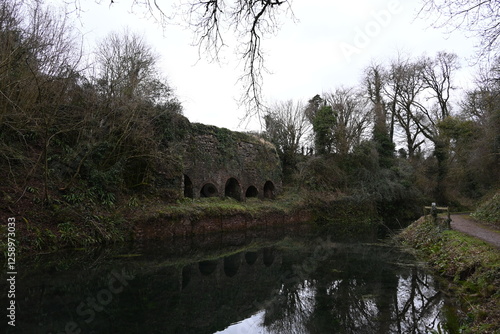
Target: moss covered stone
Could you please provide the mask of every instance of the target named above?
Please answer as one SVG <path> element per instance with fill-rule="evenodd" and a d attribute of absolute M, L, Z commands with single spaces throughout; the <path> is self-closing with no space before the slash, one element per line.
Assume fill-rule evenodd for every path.
<path fill-rule="evenodd" d="M 184 138 L 182 156 L 184 170 L 182 175 L 183 195 L 187 197 L 197 198 L 202 197 L 221 197 L 228 196 L 242 201 L 247 197 L 270 198 L 274 197 L 276 193 L 280 191 L 282 183 L 280 161 L 274 145 L 262 139 L 252 135 L 213 126 L 196 123 L 192 123 L 188 135 Z"/>

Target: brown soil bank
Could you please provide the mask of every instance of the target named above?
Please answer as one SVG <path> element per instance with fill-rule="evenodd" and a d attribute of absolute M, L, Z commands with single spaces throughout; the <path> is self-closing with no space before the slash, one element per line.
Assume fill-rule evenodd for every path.
<path fill-rule="evenodd" d="M 170 213 L 160 214 L 144 219 L 135 221 L 133 232 L 133 240 L 167 240 L 171 238 L 184 237 L 209 233 L 222 232 L 261 228 L 289 225 L 311 221 L 312 217 L 311 211 L 304 210 L 290 213 L 280 212 L 278 211 L 255 215 L 247 213 L 242 213 L 194 216 L 169 214 Z"/>
<path fill-rule="evenodd" d="M 228 231 L 262 229 L 279 226 L 289 229 L 297 223 L 311 223 L 315 225 L 335 228 L 338 233 L 350 233 L 357 235 L 359 230 L 365 231 L 375 226 L 378 218 L 374 205 L 348 200 L 313 201 L 303 196 L 293 194 L 274 200 L 256 200 L 238 201 L 228 198 L 224 199 L 210 198 L 192 200 L 188 199 L 174 203 L 151 202 L 139 203 L 129 207 L 116 207 L 105 212 L 92 211 L 90 214 L 80 209 L 57 204 L 37 215 L 10 214 L 16 219 L 16 234 L 18 243 L 17 254 L 24 256 L 35 253 L 48 252 L 67 247 L 79 248 L 99 244 L 107 244 L 133 240 L 143 242 L 149 240 L 165 240 Z M 2 254 L 6 248 L 6 226 L 0 225 L 0 251 Z"/>
<path fill-rule="evenodd" d="M 450 293 L 454 295 L 460 302 L 462 310 L 460 324 L 449 324 L 447 330 L 452 333 L 500 333 L 500 251 L 494 246 L 482 240 L 454 230 L 447 230 L 425 218 L 421 218 L 402 232 L 397 238 L 404 244 L 416 250 L 418 256 L 427 262 L 433 271 L 445 278 L 448 283 Z"/>

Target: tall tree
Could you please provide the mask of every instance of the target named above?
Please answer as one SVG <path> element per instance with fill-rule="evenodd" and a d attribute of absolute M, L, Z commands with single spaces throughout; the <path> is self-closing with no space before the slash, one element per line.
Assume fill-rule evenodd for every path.
<path fill-rule="evenodd" d="M 316 113 L 325 103 L 324 99 L 318 94 L 317 93 L 314 97 L 309 100 L 305 110 L 305 113 L 307 117 L 311 123 Z"/>
<path fill-rule="evenodd" d="M 446 188 L 445 179 L 447 172 L 447 167 L 449 144 L 449 138 L 442 136 L 439 130 L 439 122 L 443 121 L 451 115 L 450 94 L 453 89 L 452 81 L 456 70 L 459 68 L 458 57 L 454 54 L 443 52 L 439 52 L 435 58 L 422 58 L 422 69 L 420 73 L 421 79 L 423 83 L 423 87 L 431 98 L 426 98 L 434 103 L 429 106 L 425 106 L 421 103 L 418 104 L 418 108 L 412 117 L 422 134 L 434 144 L 434 155 L 436 158 L 438 167 L 437 178 L 437 185 L 435 189 L 435 196 L 438 201 L 446 202 Z"/>
<path fill-rule="evenodd" d="M 282 102 L 277 102 L 270 108 L 264 118 L 266 130 L 265 132 L 267 139 L 271 141 L 276 146 L 283 165 L 283 171 L 286 178 L 290 177 L 295 170 L 298 160 L 298 155 L 303 153 L 306 137 L 311 129 L 311 125 L 304 111 L 305 107 L 301 102 L 296 102 L 290 100 Z"/>
<path fill-rule="evenodd" d="M 469 178 L 469 182 L 473 181 L 475 186 L 487 191 L 500 185 L 500 84 L 498 72 L 500 68 L 500 58 L 497 58 L 490 66 L 482 70 L 479 75 L 477 86 L 468 92 L 461 106 L 462 110 L 462 116 L 468 121 L 472 121 L 475 125 L 475 136 L 473 141 L 469 140 L 463 144 L 468 147 L 467 156 L 464 163 L 466 171 L 465 175 Z"/>
<path fill-rule="evenodd" d="M 422 64 L 418 61 L 413 61 L 399 57 L 390 63 L 387 75 L 387 83 L 384 89 L 384 94 L 387 98 L 389 102 L 389 107 L 396 123 L 403 133 L 404 140 L 406 144 L 406 154 L 411 160 L 414 156 L 416 151 L 425 141 L 421 136 L 421 131 L 414 120 L 415 110 L 418 108 L 420 97 L 424 89 L 420 74 Z"/>
<path fill-rule="evenodd" d="M 324 105 L 316 111 L 312 120 L 313 129 L 314 133 L 314 137 L 315 151 L 317 155 L 322 155 L 332 153 L 334 148 L 334 130 L 337 123 L 337 118 L 333 110 L 332 106 Z"/>
<path fill-rule="evenodd" d="M 335 152 L 341 155 L 346 155 L 354 149 L 361 141 L 368 125 L 370 123 L 368 110 L 360 92 L 353 88 L 349 88 L 341 87 L 330 93 L 324 94 L 324 99 L 326 106 L 331 108 L 334 116 L 334 121 L 332 130 L 332 145 Z"/>
<path fill-rule="evenodd" d="M 110 33 L 106 38 L 99 43 L 95 54 L 97 70 L 97 76 L 96 81 L 104 97 L 110 100 L 119 101 L 125 101 L 140 100 L 146 102 L 157 103 L 170 96 L 171 91 L 167 84 L 165 79 L 158 75 L 159 71 L 157 65 L 159 57 L 146 42 L 143 37 L 131 32 L 127 30 L 120 34 L 115 32 Z"/>
<path fill-rule="evenodd" d="M 391 115 L 390 127 L 388 129 L 387 120 L 387 114 L 386 103 L 383 98 L 383 93 L 386 79 L 386 75 L 382 66 L 373 64 L 365 70 L 365 77 L 364 88 L 371 104 L 374 124 L 373 129 L 373 139 L 376 145 L 379 156 L 379 161 L 382 167 L 391 167 L 395 146 L 393 142 L 394 124 L 394 116 Z"/>
<path fill-rule="evenodd" d="M 96 115 L 98 119 L 100 131 L 96 130 L 102 137 L 97 139 L 110 145 L 105 156 L 102 160 L 103 166 L 114 166 L 120 159 L 151 158 L 160 139 L 156 138 L 152 128 L 155 120 L 173 107 L 174 111 L 178 111 L 176 100 L 165 78 L 161 76 L 157 64 L 159 59 L 157 55 L 141 36 L 126 30 L 121 33 L 111 33 L 99 43 L 95 54 L 96 64 L 96 75 L 94 79 L 94 84 L 98 91 L 99 109 Z"/>

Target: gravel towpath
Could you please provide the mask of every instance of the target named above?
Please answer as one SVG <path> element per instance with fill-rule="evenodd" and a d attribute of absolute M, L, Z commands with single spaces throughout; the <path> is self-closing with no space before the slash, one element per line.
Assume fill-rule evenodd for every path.
<path fill-rule="evenodd" d="M 452 214 L 451 217 L 452 221 L 451 224 L 451 228 L 458 231 L 465 233 L 483 240 L 495 246 L 500 250 L 500 230 L 495 229 L 491 227 L 484 225 L 472 219 L 467 215 Z"/>

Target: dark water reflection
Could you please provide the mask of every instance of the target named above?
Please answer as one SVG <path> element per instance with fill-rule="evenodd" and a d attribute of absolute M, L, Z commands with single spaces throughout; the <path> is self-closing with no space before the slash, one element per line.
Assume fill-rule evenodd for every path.
<path fill-rule="evenodd" d="M 288 333 L 428 333 L 447 321 L 444 310 L 449 308 L 433 277 L 421 269 L 412 258 L 397 249 L 382 244 L 337 242 L 333 237 L 318 236 L 303 229 L 296 229 L 289 235 L 282 230 L 219 235 L 192 239 L 91 251 L 74 251 L 42 256 L 20 264 L 17 285 L 16 301 L 18 305 L 16 317 L 16 330 L 6 328 L 9 333 Z M 4 306 L 8 302 L 4 293 L 1 300 Z M 5 279 L 2 279 L 2 291 L 6 291 Z M 3 320 L 2 327 L 7 327 Z"/>

